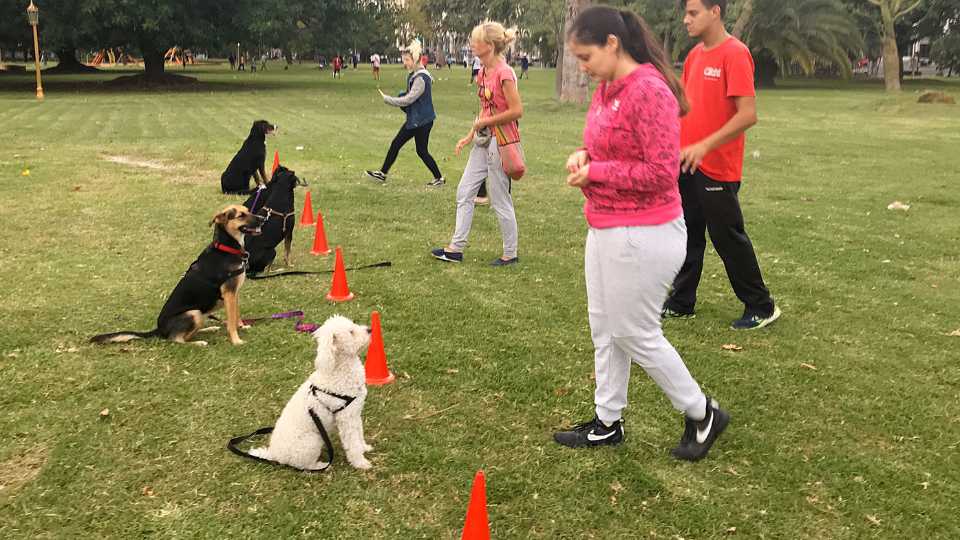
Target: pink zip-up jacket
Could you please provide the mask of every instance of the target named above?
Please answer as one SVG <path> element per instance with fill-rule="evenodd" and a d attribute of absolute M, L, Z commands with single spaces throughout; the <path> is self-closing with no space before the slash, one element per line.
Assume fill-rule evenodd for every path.
<path fill-rule="evenodd" d="M 663 76 L 651 63 L 642 64 L 629 75 L 619 80 L 600 83 L 593 96 L 584 130 L 584 144 L 590 158 L 588 179 L 592 182 L 582 190 L 586 198 L 584 213 L 590 226 L 596 228 L 658 225 L 672 221 L 683 215 L 678 185 L 680 158 L 680 123 L 678 102 Z"/>

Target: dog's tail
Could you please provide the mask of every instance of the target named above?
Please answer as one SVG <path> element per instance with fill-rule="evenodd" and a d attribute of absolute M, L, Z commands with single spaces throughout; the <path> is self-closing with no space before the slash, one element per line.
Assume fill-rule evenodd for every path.
<path fill-rule="evenodd" d="M 111 333 L 102 334 L 95 336 L 90 339 L 90 343 L 102 344 L 111 343 L 122 343 L 137 339 L 151 338 L 159 336 L 159 329 L 155 329 L 149 332 L 124 331 Z"/>

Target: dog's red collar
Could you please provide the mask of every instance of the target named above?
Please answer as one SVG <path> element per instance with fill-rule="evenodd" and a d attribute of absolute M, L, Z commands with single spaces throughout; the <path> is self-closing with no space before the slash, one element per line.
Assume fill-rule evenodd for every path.
<path fill-rule="evenodd" d="M 247 256 L 247 252 L 241 249 L 234 248 L 220 243 L 215 241 L 212 245 L 213 248 L 230 254 L 237 255 L 243 257 Z"/>

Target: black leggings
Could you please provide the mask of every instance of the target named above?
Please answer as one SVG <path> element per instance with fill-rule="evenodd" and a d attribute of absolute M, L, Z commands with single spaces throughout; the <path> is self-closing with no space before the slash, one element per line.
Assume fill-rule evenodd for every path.
<path fill-rule="evenodd" d="M 380 170 L 386 175 L 394 163 L 400 150 L 411 138 L 415 138 L 416 150 L 418 155 L 433 175 L 434 179 L 438 179 L 442 177 L 439 169 L 434 159 L 430 154 L 428 148 L 430 132 L 434 123 L 432 122 L 413 129 L 409 129 L 405 127 L 401 128 L 393 140 Z"/>

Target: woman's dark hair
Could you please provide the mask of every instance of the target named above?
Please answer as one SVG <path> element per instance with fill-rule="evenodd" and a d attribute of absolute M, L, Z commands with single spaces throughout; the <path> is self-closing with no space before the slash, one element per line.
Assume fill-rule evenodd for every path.
<path fill-rule="evenodd" d="M 574 21 L 567 34 L 567 38 L 585 45 L 605 46 L 610 35 L 617 37 L 623 49 L 638 63 L 651 63 L 661 72 L 676 98 L 680 108 L 681 116 L 685 115 L 690 109 L 682 84 L 675 74 L 663 48 L 654 34 L 642 18 L 630 10 L 619 10 L 606 6 L 593 6 L 581 12 Z"/>

